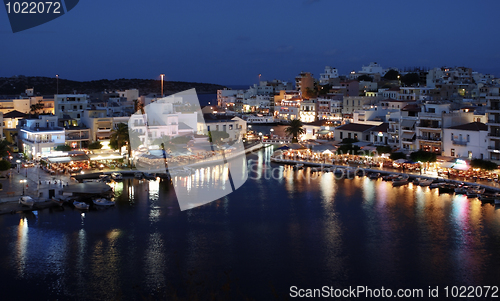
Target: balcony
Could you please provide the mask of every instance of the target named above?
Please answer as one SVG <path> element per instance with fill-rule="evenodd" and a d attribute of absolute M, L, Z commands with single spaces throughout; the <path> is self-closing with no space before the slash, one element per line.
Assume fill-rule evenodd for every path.
<path fill-rule="evenodd" d="M 398 130 L 394 128 L 388 128 L 387 131 L 387 133 L 389 133 L 393 134 L 398 133 Z"/>
<path fill-rule="evenodd" d="M 490 125 L 495 125 L 500 126 L 500 118 L 491 118 L 493 119 L 488 119 L 488 120 L 487 124 Z"/>
<path fill-rule="evenodd" d="M 76 136 L 67 136 L 66 135 L 65 140 L 69 141 L 82 140 L 87 140 L 89 139 L 89 135 L 84 135 L 78 136 L 74 135 Z"/>
<path fill-rule="evenodd" d="M 55 141 L 56 140 L 41 139 L 39 140 L 35 139 L 23 138 L 22 140 L 27 142 L 36 143 L 54 143 Z"/>
<path fill-rule="evenodd" d="M 463 140 L 452 140 L 452 144 L 455 145 L 463 146 L 467 146 L 468 142 Z"/>
<path fill-rule="evenodd" d="M 442 141 L 441 137 L 437 137 L 423 136 L 418 136 L 417 138 L 421 140 L 432 141 Z"/>

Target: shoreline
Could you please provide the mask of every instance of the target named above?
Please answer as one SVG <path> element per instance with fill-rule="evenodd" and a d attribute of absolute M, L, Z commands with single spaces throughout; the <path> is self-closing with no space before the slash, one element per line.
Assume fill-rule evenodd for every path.
<path fill-rule="evenodd" d="M 412 178 L 419 178 L 430 179 L 434 180 L 438 179 L 442 180 L 447 183 L 452 183 L 459 184 L 463 183 L 467 185 L 474 185 L 497 192 L 500 192 L 500 187 L 493 186 L 475 182 L 470 182 L 452 179 L 445 178 L 437 176 L 423 175 L 413 174 L 394 171 L 385 170 L 379 169 L 366 168 L 358 166 L 340 165 L 333 164 L 327 163 L 320 163 L 304 161 L 283 159 L 272 157 L 270 159 L 271 162 L 285 164 L 290 165 L 303 164 L 304 166 L 317 167 L 322 167 L 317 171 L 321 171 L 325 168 L 349 168 L 347 167 L 363 170 L 368 172 L 379 173 L 385 175 L 393 174 L 400 175 L 406 175 Z"/>

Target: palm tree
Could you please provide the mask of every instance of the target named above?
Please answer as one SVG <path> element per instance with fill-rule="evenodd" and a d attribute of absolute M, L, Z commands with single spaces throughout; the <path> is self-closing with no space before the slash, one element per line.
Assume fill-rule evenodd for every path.
<path fill-rule="evenodd" d="M 285 130 L 285 132 L 293 137 L 292 142 L 294 143 L 298 142 L 298 141 L 297 137 L 301 134 L 304 134 L 305 132 L 302 122 L 298 119 L 295 119 L 291 121 L 289 125 Z"/>
<path fill-rule="evenodd" d="M 110 146 L 115 149 L 120 149 L 125 145 L 127 145 L 127 150 L 130 157 L 131 151 L 130 147 L 129 134 L 128 125 L 124 123 L 120 123 L 116 126 L 118 127 L 112 131 L 110 138 Z"/>

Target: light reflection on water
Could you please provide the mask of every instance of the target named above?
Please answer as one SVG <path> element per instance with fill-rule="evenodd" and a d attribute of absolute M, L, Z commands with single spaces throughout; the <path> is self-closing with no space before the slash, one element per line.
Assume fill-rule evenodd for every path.
<path fill-rule="evenodd" d="M 0 216 L 1 222 L 8 229 L 0 237 L 0 245 L 7 246 L 0 253 L 0 280 L 13 286 L 23 286 L 36 278 L 45 285 L 33 294 L 39 297 L 62 298 L 85 293 L 89 298 L 110 299 L 120 296 L 131 296 L 124 299 L 136 299 L 166 287 L 186 281 L 187 271 L 214 280 L 226 270 L 231 270 L 245 294 L 261 299 L 270 296 L 269 283 L 283 294 L 292 285 L 332 284 L 341 287 L 360 284 L 389 286 L 398 284 L 416 288 L 448 282 L 458 285 L 491 285 L 491 279 L 498 279 L 500 267 L 496 256 L 500 247 L 500 210 L 467 197 L 439 193 L 434 189 L 413 185 L 394 187 L 388 182 L 360 177 L 337 179 L 333 173 L 313 174 L 309 168 L 297 171 L 288 166 L 269 164 L 270 150 L 264 150 L 252 155 L 248 166 L 252 171 L 246 184 L 234 193 L 192 210 L 180 212 L 173 189 L 160 180 L 150 181 L 126 180 L 114 186 L 115 191 L 121 191 L 115 209 L 82 213 L 67 206 L 63 212 L 42 211 L 37 217 Z M 230 185 L 226 181 L 228 166 L 199 168 L 193 175 L 173 179 L 187 192 L 209 185 Z M 264 288 L 257 294 L 254 289 L 259 286 Z"/>

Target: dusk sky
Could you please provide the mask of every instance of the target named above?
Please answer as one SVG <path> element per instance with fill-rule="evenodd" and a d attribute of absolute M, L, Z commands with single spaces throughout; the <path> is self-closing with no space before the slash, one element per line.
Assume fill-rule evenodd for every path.
<path fill-rule="evenodd" d="M 498 1 L 344 1 L 315 0 L 287 1 L 276 0 L 230 1 L 226 0 L 204 1 L 159 1 L 106 0 L 102 1 L 82 1 L 70 12 L 50 22 L 25 31 L 13 34 L 4 7 L 0 12 L 0 76 L 5 77 L 16 75 L 60 77 L 65 79 L 84 80 L 127 78 L 159 78 L 160 73 L 166 73 L 166 80 L 206 82 L 227 85 L 252 84 L 257 82 L 259 72 L 265 80 L 277 79 L 291 80 L 301 71 L 310 71 L 317 78 L 327 64 L 338 69 L 343 74 L 375 61 L 385 67 L 401 68 L 415 66 L 436 67 L 447 66 L 467 66 L 484 73 L 492 73 L 500 77 L 500 40 L 497 36 L 500 20 L 497 16 L 500 6 Z"/>

